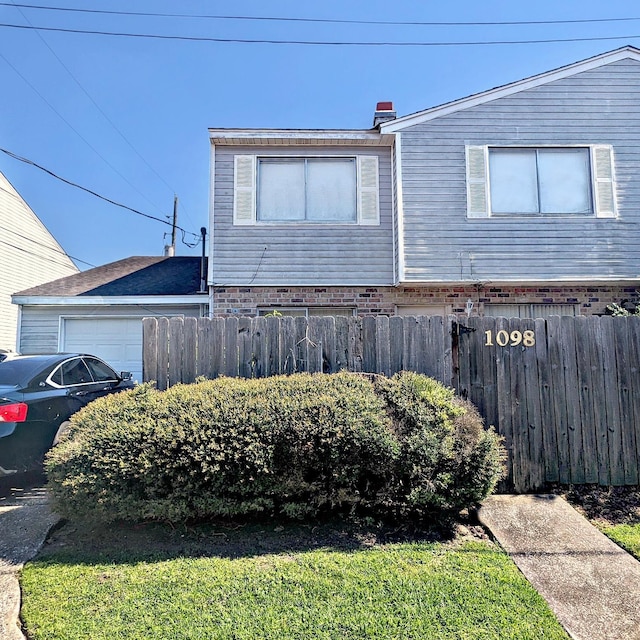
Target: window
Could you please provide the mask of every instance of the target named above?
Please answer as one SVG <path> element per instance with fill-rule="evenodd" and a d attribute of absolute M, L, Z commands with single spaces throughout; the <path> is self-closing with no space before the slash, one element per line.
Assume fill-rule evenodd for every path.
<path fill-rule="evenodd" d="M 378 174 L 378 158 L 374 156 L 334 157 L 281 157 L 242 155 L 234 157 L 234 225 L 270 224 L 346 224 L 379 225 Z"/>
<path fill-rule="evenodd" d="M 63 363 L 51 378 L 52 382 L 64 386 L 92 383 L 93 381 L 92 377 L 84 362 L 78 358 Z"/>
<path fill-rule="evenodd" d="M 101 361 L 93 358 L 85 358 L 85 362 L 91 373 L 94 381 L 98 382 L 117 381 L 118 377 L 111 368 Z"/>
<path fill-rule="evenodd" d="M 257 220 L 265 222 L 356 222 L 356 164 L 354 158 L 338 159 L 297 159 L 263 158 L 258 160 Z"/>
<path fill-rule="evenodd" d="M 433 304 L 429 305 L 396 305 L 396 314 L 399 316 L 448 316 L 451 312 L 451 306 L 444 304 Z"/>
<path fill-rule="evenodd" d="M 489 317 L 522 318 L 546 318 L 550 316 L 575 316 L 579 315 L 579 305 L 571 304 L 539 304 L 533 303 L 531 304 L 485 304 L 484 309 L 484 316 Z"/>
<path fill-rule="evenodd" d="M 274 307 L 270 308 L 258 308 L 258 316 L 274 315 L 300 317 L 325 316 L 344 316 L 351 317 L 355 315 L 355 307 L 299 307 L 283 308 Z"/>
<path fill-rule="evenodd" d="M 492 213 L 577 213 L 588 214 L 592 213 L 589 158 L 588 149 L 496 149 L 489 149 L 490 200 Z"/>
<path fill-rule="evenodd" d="M 602 217 L 616 217 L 612 147 L 605 145 L 568 147 L 509 147 L 467 146 L 467 215 L 471 218 L 498 216 L 528 216 L 578 215 Z"/>

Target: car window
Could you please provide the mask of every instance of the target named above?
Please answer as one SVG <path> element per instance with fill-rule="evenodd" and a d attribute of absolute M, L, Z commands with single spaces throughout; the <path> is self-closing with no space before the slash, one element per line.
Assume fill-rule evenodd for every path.
<path fill-rule="evenodd" d="M 60 367 L 62 380 L 62 386 L 67 386 L 81 384 L 92 383 L 93 381 L 92 377 L 85 363 L 79 358 L 64 362 Z"/>
<path fill-rule="evenodd" d="M 59 367 L 51 376 L 50 378 L 53 383 L 57 385 L 62 386 L 63 382 L 62 381 L 62 367 Z"/>
<path fill-rule="evenodd" d="M 95 381 L 98 382 L 115 381 L 119 379 L 116 373 L 111 368 L 101 361 L 93 358 L 83 358 L 90 371 Z"/>

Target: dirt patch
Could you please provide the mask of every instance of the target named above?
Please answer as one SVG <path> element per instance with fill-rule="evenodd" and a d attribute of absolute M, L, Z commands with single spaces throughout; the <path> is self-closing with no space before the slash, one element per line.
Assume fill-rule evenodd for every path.
<path fill-rule="evenodd" d="M 181 557 L 209 557 L 216 556 L 230 558 L 249 557 L 272 554 L 292 554 L 317 549 L 355 550 L 405 542 L 438 542 L 455 545 L 468 540 L 489 540 L 485 530 L 465 513 L 454 521 L 418 526 L 405 524 L 393 526 L 336 521 L 307 524 L 271 521 L 262 523 L 214 522 L 174 527 L 158 523 L 138 524 L 120 523 L 98 526 L 76 521 L 63 521 L 51 532 L 40 554 L 40 560 L 52 555 L 58 557 L 68 554 L 76 560 L 84 556 L 92 561 L 123 562 L 154 560 Z"/>
<path fill-rule="evenodd" d="M 562 495 L 570 504 L 591 521 L 612 525 L 627 524 L 640 524 L 640 487 L 602 487 L 589 485 L 557 489 L 555 493 Z"/>

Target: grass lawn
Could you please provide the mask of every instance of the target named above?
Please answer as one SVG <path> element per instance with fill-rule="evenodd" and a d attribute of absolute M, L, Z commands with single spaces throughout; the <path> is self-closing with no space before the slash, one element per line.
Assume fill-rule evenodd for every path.
<path fill-rule="evenodd" d="M 90 530 L 69 523 L 57 531 L 37 559 L 25 566 L 22 575 L 23 602 L 22 617 L 30 637 L 35 640 L 206 639 L 355 639 L 424 640 L 505 639 L 532 640 L 568 638 L 540 596 L 526 582 L 509 558 L 489 541 L 471 537 L 435 542 L 426 535 L 394 537 L 327 526 L 317 527 L 243 527 L 236 530 L 210 526 L 175 531 L 161 527 L 111 527 L 108 531 Z"/>
<path fill-rule="evenodd" d="M 634 524 L 604 525 L 599 526 L 600 530 L 620 546 L 640 560 L 640 523 Z"/>
<path fill-rule="evenodd" d="M 588 486 L 586 487 L 573 487 L 565 496 L 568 501 L 582 512 L 597 527 L 606 535 L 620 546 L 640 560 L 640 489 L 636 487 L 625 487 L 605 488 Z"/>

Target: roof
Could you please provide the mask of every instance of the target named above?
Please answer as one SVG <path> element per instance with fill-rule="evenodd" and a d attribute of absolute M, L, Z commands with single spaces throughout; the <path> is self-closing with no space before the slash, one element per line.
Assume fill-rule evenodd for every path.
<path fill-rule="evenodd" d="M 201 258 L 192 256 L 180 257 L 136 256 L 128 258 L 91 269 L 16 293 L 15 296 L 44 297 L 80 297 L 89 296 L 110 297 L 133 296 L 179 296 L 197 294 L 200 290 Z"/>
<path fill-rule="evenodd" d="M 389 121 L 381 124 L 380 129 L 381 134 L 391 134 L 409 127 L 446 115 L 495 100 L 507 96 L 565 78 L 621 60 L 628 59 L 640 62 L 640 49 L 629 45 L 624 47 L 549 71 L 479 93 Z"/>

